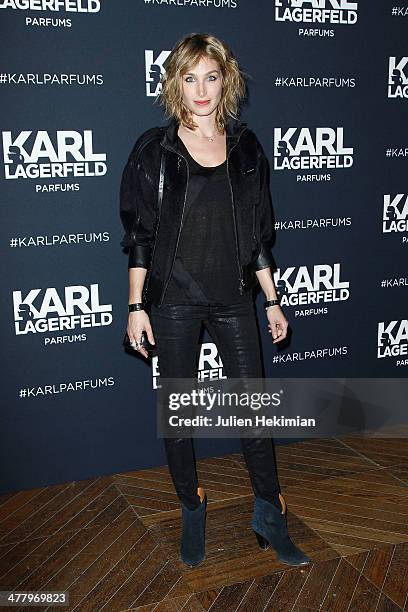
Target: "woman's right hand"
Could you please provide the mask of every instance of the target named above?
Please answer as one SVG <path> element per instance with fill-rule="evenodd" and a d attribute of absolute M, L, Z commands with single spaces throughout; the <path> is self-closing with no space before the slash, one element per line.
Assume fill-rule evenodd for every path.
<path fill-rule="evenodd" d="M 149 317 L 145 310 L 141 310 L 137 311 L 129 312 L 128 321 L 127 332 L 132 343 L 139 342 L 141 341 L 142 332 L 145 331 L 148 339 L 150 343 L 155 344 L 155 342 Z M 134 348 L 145 357 L 148 358 L 148 352 L 143 346 L 139 345 Z"/>

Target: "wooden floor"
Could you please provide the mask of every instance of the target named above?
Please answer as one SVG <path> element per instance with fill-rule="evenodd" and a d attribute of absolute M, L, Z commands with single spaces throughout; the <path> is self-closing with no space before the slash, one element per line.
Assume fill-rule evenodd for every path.
<path fill-rule="evenodd" d="M 407 608 L 408 578 L 408 438 L 350 438 L 314 440 L 276 447 L 281 488 L 287 502 L 289 531 L 293 539 L 314 561 L 302 569 L 292 568 L 277 561 L 273 551 L 260 551 L 250 526 L 253 503 L 252 490 L 241 454 L 198 460 L 199 476 L 208 496 L 206 531 L 206 561 L 191 571 L 178 560 L 181 512 L 166 466 L 0 496 L 0 589 L 69 591 L 70 606 L 23 608 L 37 610 L 115 611 L 135 609 L 139 612 L 190 611 L 233 612 L 287 611 L 392 612 Z"/>

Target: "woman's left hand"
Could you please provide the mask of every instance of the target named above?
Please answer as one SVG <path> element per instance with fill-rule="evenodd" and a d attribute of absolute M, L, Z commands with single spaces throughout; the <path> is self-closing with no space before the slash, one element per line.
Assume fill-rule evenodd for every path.
<path fill-rule="evenodd" d="M 273 337 L 273 344 L 282 341 L 287 335 L 288 322 L 283 313 L 279 305 L 270 306 L 266 311 L 267 318 L 269 322 L 268 325 L 268 333 L 271 333 Z"/>

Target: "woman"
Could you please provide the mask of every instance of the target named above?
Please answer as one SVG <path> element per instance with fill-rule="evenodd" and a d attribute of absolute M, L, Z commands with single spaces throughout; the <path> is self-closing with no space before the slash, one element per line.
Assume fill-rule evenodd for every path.
<path fill-rule="evenodd" d="M 246 91 L 244 77 L 228 46 L 210 34 L 190 34 L 177 44 L 169 56 L 159 98 L 171 120 L 167 126 L 149 129 L 138 138 L 124 169 L 121 186 L 121 218 L 126 232 L 122 245 L 129 249 L 129 314 L 127 332 L 135 348 L 146 358 L 148 353 L 141 343 L 143 331 L 151 344 L 156 344 L 160 374 L 164 378 L 195 378 L 197 370 L 196 352 L 201 324 L 205 323 L 219 350 L 228 378 L 262 378 L 260 346 L 256 324 L 256 310 L 251 291 L 258 281 L 266 297 L 265 306 L 269 329 L 275 344 L 286 337 L 288 323 L 280 308 L 271 270 L 273 260 L 270 250 L 273 227 L 267 176 L 267 160 L 255 135 L 237 116 L 239 103 Z M 255 496 L 252 526 L 261 548 L 273 547 L 282 561 L 292 565 L 303 565 L 311 561 L 289 538 L 286 522 L 286 504 L 279 488 L 272 439 L 251 437 L 240 439 Z M 197 478 L 192 440 L 188 437 L 164 438 L 168 466 L 182 509 L 181 559 L 192 568 L 205 558 L 205 517 L 207 497 Z"/>

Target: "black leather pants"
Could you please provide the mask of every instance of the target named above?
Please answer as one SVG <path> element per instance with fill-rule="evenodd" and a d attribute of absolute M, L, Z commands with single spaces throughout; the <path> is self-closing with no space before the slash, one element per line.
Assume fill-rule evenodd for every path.
<path fill-rule="evenodd" d="M 197 372 L 198 338 L 203 321 L 220 353 L 226 375 L 230 378 L 259 378 L 263 376 L 255 307 L 253 301 L 247 302 L 225 306 L 215 305 L 198 305 L 164 304 L 159 308 L 152 304 L 150 312 L 150 319 L 157 346 L 158 364 L 160 375 L 164 378 L 196 378 Z M 278 482 L 273 441 L 271 438 L 240 438 L 241 445 L 255 495 L 271 502 L 280 490 Z M 198 483 L 192 438 L 163 438 L 170 473 L 179 499 L 191 509 L 199 506 L 200 500 L 197 492 Z"/>

